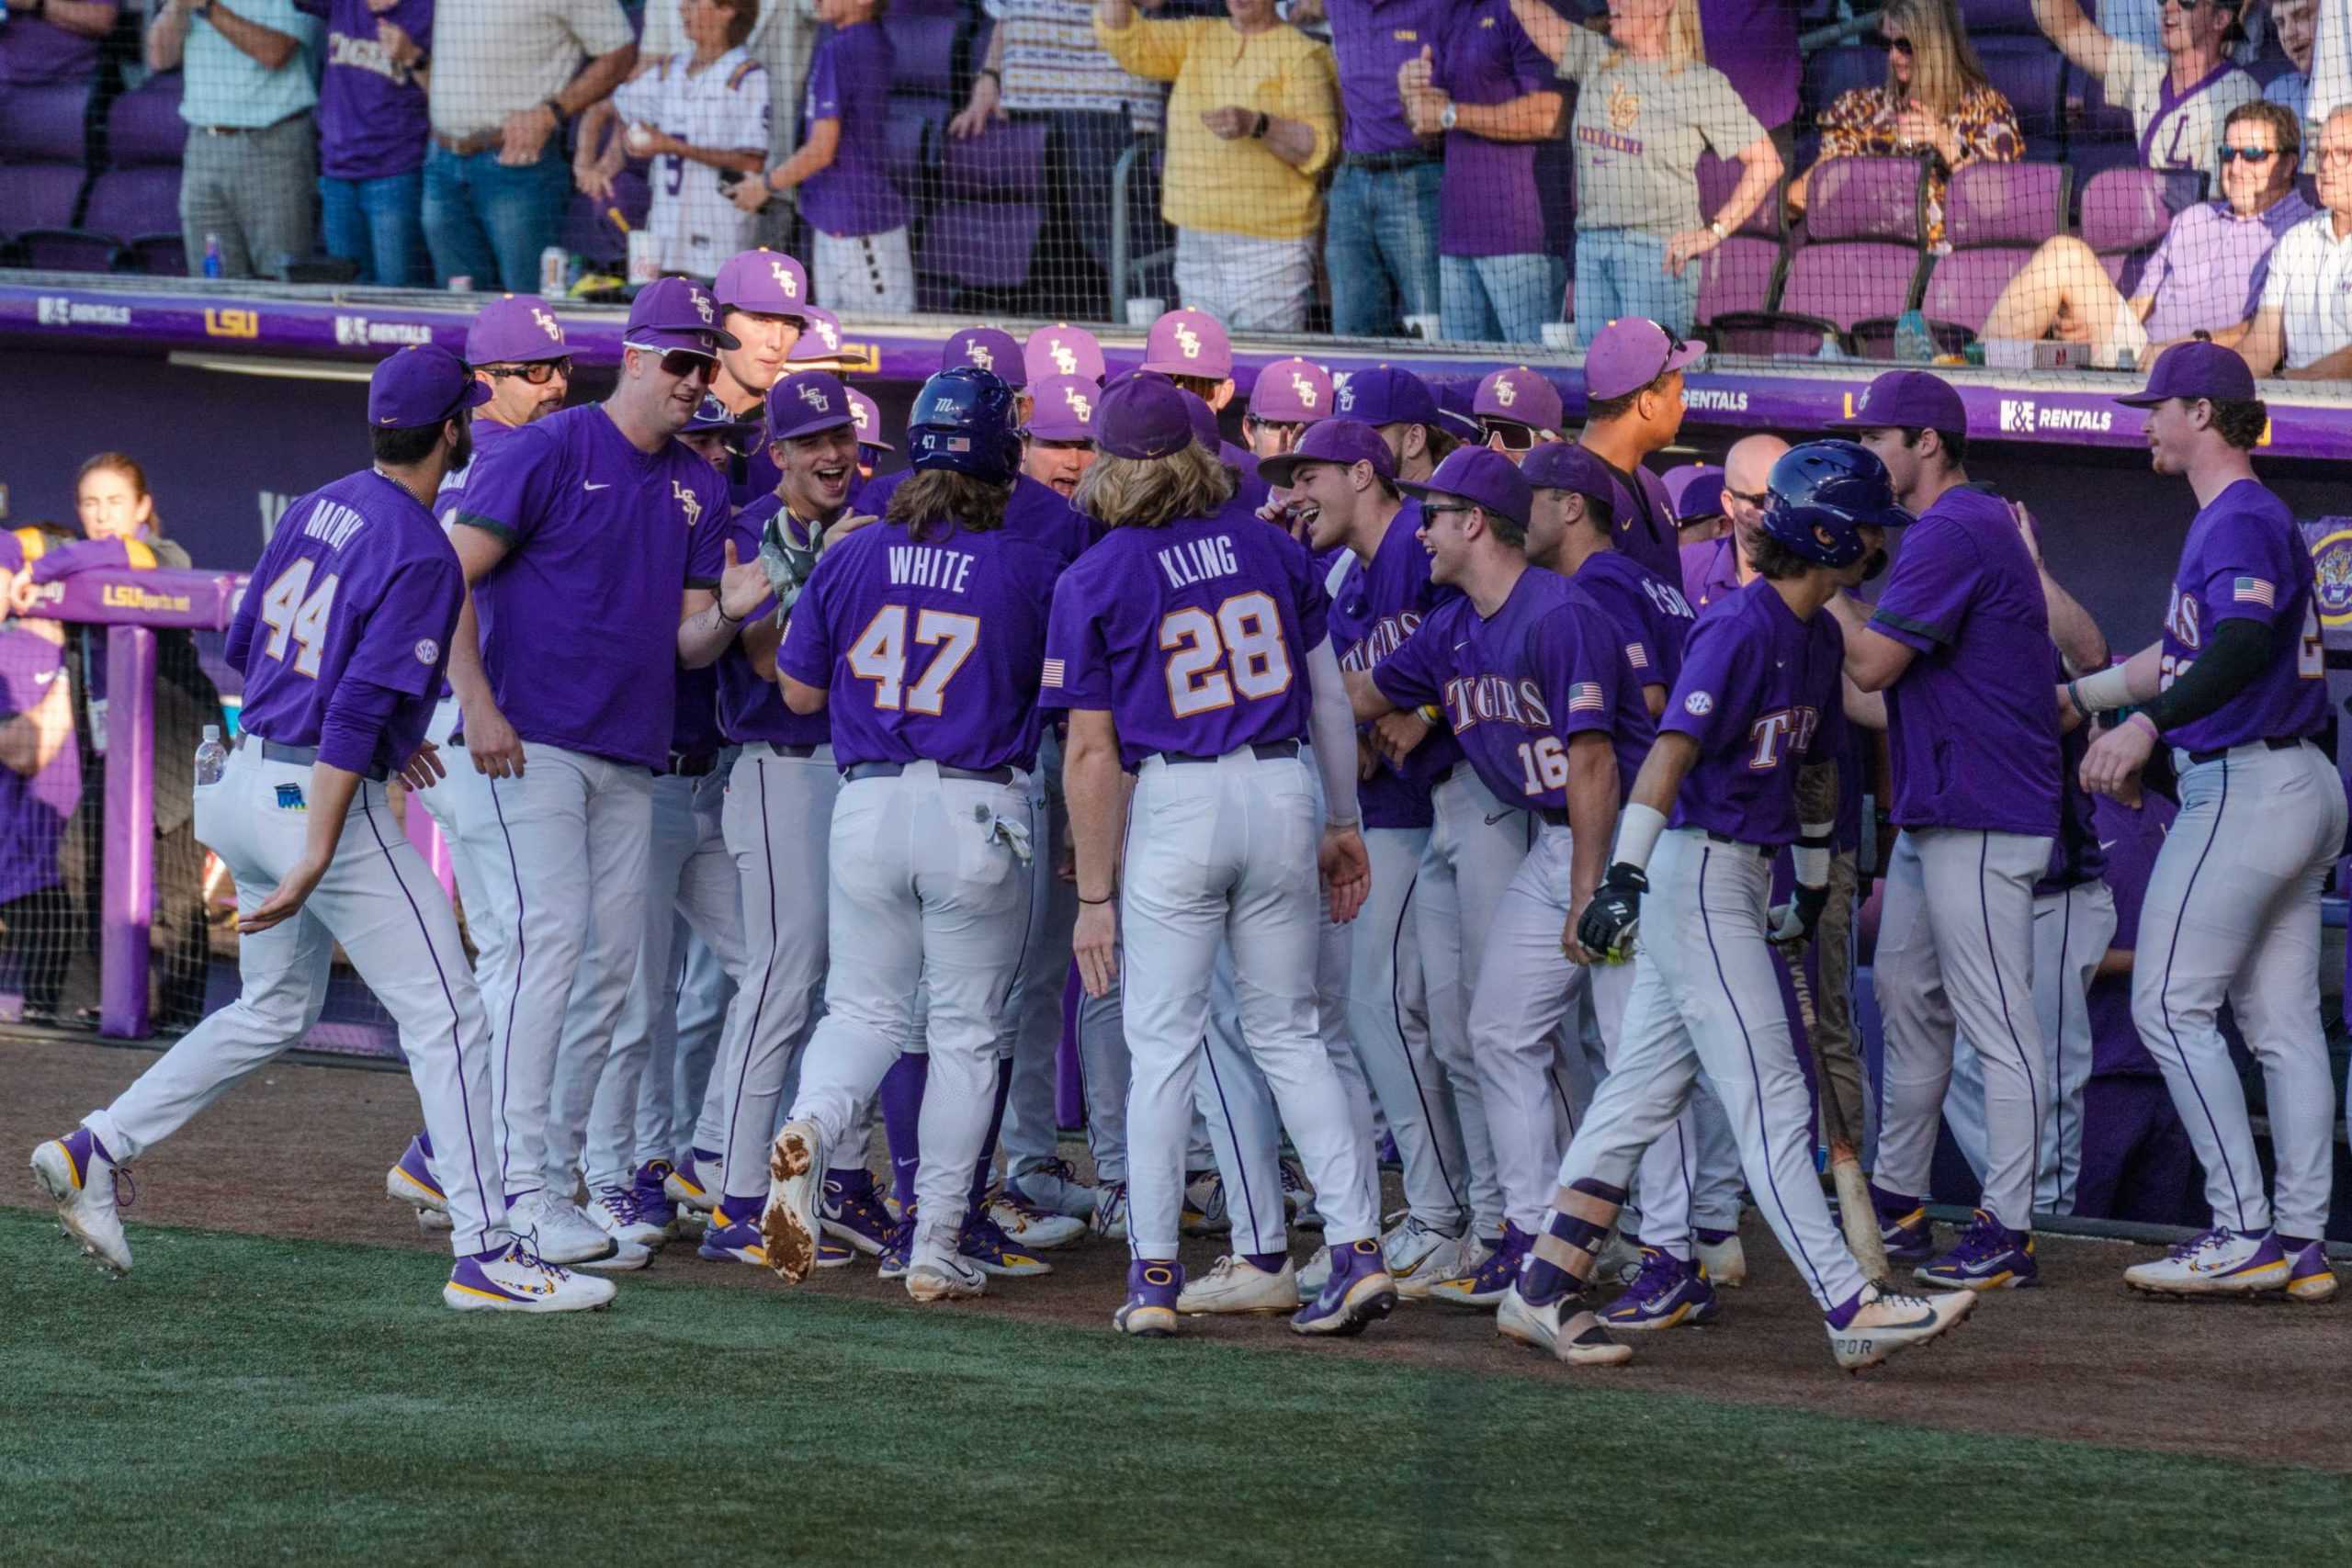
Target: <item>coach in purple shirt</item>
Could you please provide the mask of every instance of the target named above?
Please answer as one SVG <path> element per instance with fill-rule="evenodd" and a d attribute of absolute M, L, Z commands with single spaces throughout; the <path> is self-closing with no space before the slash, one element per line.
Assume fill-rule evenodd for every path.
<path fill-rule="evenodd" d="M 326 51 L 317 110 L 322 232 L 328 254 L 358 263 L 358 284 L 430 288 L 431 265 L 422 228 L 423 167 L 430 133 L 427 101 L 434 0 L 395 0 L 388 8 L 379 0 L 297 0 L 299 9 L 326 20 Z"/>
<path fill-rule="evenodd" d="M 1448 31 L 1455 0 L 1310 0 L 1292 12 L 1293 21 L 1309 20 L 1317 10 L 1327 16 L 1336 61 L 1343 118 L 1342 156 L 1329 198 L 1324 259 L 1333 288 L 1333 332 L 1342 336 L 1392 336 L 1400 331 L 1400 320 L 1440 314 L 1438 244 L 1443 157 L 1440 130 L 1419 131 L 1407 118 L 1398 76 L 1408 62 L 1421 58 Z"/>

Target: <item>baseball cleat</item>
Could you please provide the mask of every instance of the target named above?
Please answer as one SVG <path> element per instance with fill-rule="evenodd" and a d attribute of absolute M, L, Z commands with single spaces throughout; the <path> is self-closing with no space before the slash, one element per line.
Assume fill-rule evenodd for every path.
<path fill-rule="evenodd" d="M 614 1256 L 620 1248 L 616 1239 L 588 1219 L 578 1206 L 545 1189 L 510 1199 L 508 1219 L 516 1238 L 526 1243 L 530 1251 L 544 1261 L 566 1268 Z"/>
<path fill-rule="evenodd" d="M 1127 1237 L 1128 1197 L 1126 1185 L 1123 1180 L 1099 1187 L 1097 1203 L 1090 1220 L 1090 1230 L 1095 1235 L 1108 1239 L 1124 1240 Z"/>
<path fill-rule="evenodd" d="M 616 1250 L 607 1257 L 584 1260 L 571 1267 L 575 1269 L 605 1273 L 638 1271 L 650 1267 L 653 1257 L 653 1249 L 636 1242 L 616 1239 Z"/>
<path fill-rule="evenodd" d="M 713 1210 L 698 1250 L 698 1257 L 714 1261 L 734 1261 L 765 1268 L 767 1261 L 765 1247 L 758 1225 L 747 1220 L 736 1220 L 724 1203 Z"/>
<path fill-rule="evenodd" d="M 1172 1337 L 1178 1329 L 1177 1303 L 1184 1282 L 1182 1264 L 1174 1260 L 1131 1259 L 1127 1280 L 1128 1296 L 1114 1315 L 1114 1325 L 1123 1334 L 1149 1338 Z"/>
<path fill-rule="evenodd" d="M 1583 1366 L 1618 1366 L 1633 1359 L 1633 1348 L 1611 1338 L 1599 1318 L 1580 1306 L 1581 1296 L 1566 1296 L 1538 1305 L 1521 1296 L 1514 1283 L 1497 1308 L 1497 1334 L 1551 1353 L 1565 1364 Z"/>
<path fill-rule="evenodd" d="M 1187 1281 L 1175 1303 L 1176 1311 L 1185 1315 L 1266 1314 L 1296 1311 L 1303 1303 L 1299 1271 L 1286 1259 L 1279 1271 L 1269 1272 L 1237 1254 L 1220 1258 L 1205 1278 Z"/>
<path fill-rule="evenodd" d="M 866 1256 L 879 1255 L 895 1223 L 876 1191 L 872 1174 L 862 1168 L 831 1170 L 826 1173 L 818 1218 L 823 1234 Z"/>
<path fill-rule="evenodd" d="M 665 1240 L 676 1238 L 679 1233 L 676 1201 L 668 1195 L 668 1180 L 674 1168 L 667 1160 L 649 1161 L 636 1172 L 632 1185 L 641 1219 L 659 1227 Z"/>
<path fill-rule="evenodd" d="M 890 1234 L 877 1258 L 877 1277 L 886 1280 L 903 1280 L 907 1274 L 915 1240 L 914 1208 L 910 1203 L 894 1223 Z"/>
<path fill-rule="evenodd" d="M 1926 1344 L 1951 1329 L 1974 1308 L 1979 1298 L 1973 1291 L 1944 1292 L 1929 1296 L 1903 1294 L 1872 1283 L 1858 1294 L 1855 1309 L 1843 1328 L 1833 1323 L 1826 1325 L 1838 1366 L 1852 1372 L 1879 1364 L 1900 1351 Z"/>
<path fill-rule="evenodd" d="M 906 1291 L 914 1301 L 925 1303 L 978 1297 L 986 1292 L 987 1274 L 977 1258 L 960 1254 L 958 1234 L 944 1227 L 931 1227 L 917 1238 L 904 1280 Z"/>
<path fill-rule="evenodd" d="M 968 1213 L 959 1231 L 955 1249 L 960 1258 L 986 1274 L 1002 1277 L 1027 1278 L 1051 1273 L 1051 1264 L 1018 1248 L 983 1210 Z"/>
<path fill-rule="evenodd" d="M 1183 1235 L 1195 1236 L 1228 1234 L 1232 1228 L 1222 1178 L 1216 1170 L 1188 1173 L 1182 1197 L 1181 1230 Z"/>
<path fill-rule="evenodd" d="M 1390 1275 L 1401 1284 L 1403 1280 L 1428 1269 L 1458 1274 L 1464 1266 L 1461 1260 L 1462 1237 L 1427 1224 L 1409 1215 L 1382 1236 L 1382 1251 Z"/>
<path fill-rule="evenodd" d="M 1940 1258 L 1914 1269 L 1914 1277 L 1922 1283 L 1947 1289 L 1984 1291 L 2029 1287 L 2038 1283 L 2038 1269 L 2030 1231 L 2013 1231 L 1998 1224 L 1985 1211 L 1978 1210 L 1956 1246 Z"/>
<path fill-rule="evenodd" d="M 1069 1246 L 1086 1235 L 1090 1228 L 1084 1220 L 1037 1208 L 1022 1199 L 1009 1186 L 986 1205 L 989 1218 L 1016 1245 L 1027 1251 L 1041 1252 Z"/>
<path fill-rule="evenodd" d="M 105 1270 L 117 1276 L 129 1273 L 132 1259 L 117 1208 L 116 1178 L 118 1168 L 87 1128 L 78 1128 L 64 1137 L 39 1145 L 29 1161 L 37 1185 L 54 1201 L 60 1226 Z"/>
<path fill-rule="evenodd" d="M 419 1211 L 447 1214 L 447 1198 L 423 1148 L 423 1134 L 413 1135 L 399 1159 L 387 1172 L 385 1188 L 387 1199 L 412 1205 Z"/>
<path fill-rule="evenodd" d="M 1284 1156 L 1279 1162 L 1286 1220 L 1291 1224 L 1302 1230 L 1321 1231 L 1325 1221 L 1314 1205 L 1314 1190 L 1307 1182 L 1300 1161 Z"/>
<path fill-rule="evenodd" d="M 1468 1273 L 1432 1283 L 1424 1299 L 1453 1305 L 1483 1308 L 1497 1308 L 1514 1284 L 1532 1239 L 1514 1224 L 1507 1224 L 1503 1237 Z"/>
<path fill-rule="evenodd" d="M 707 1213 L 716 1207 L 719 1192 L 722 1156 L 718 1152 L 696 1148 L 690 1151 L 686 1167 L 671 1167 L 664 1178 L 664 1192 L 672 1201 L 693 1210 Z"/>
<path fill-rule="evenodd" d="M 2288 1288 L 2293 1269 L 2272 1232 L 2250 1235 L 2224 1227 L 2214 1227 L 2176 1247 L 2165 1258 L 2131 1267 L 2123 1276 L 2128 1286 L 2148 1293 L 2174 1295 L 2254 1295 Z"/>
<path fill-rule="evenodd" d="M 775 1135 L 769 1156 L 770 1187 L 760 1222 L 769 1268 L 788 1283 L 801 1283 L 814 1268 L 819 1235 L 818 1200 L 825 1169 L 822 1134 L 814 1121 L 797 1120 L 787 1122 Z"/>
<path fill-rule="evenodd" d="M 627 1186 L 607 1186 L 597 1189 L 583 1209 L 590 1220 L 616 1241 L 642 1247 L 658 1247 L 668 1238 L 668 1227 L 647 1217 L 639 1207 L 634 1184 Z M 669 1209 L 665 1201 L 659 1213 L 666 1216 Z"/>
<path fill-rule="evenodd" d="M 1644 1250 L 1636 1238 L 1627 1236 L 1612 1226 L 1595 1259 L 1592 1280 L 1595 1284 L 1629 1284 L 1644 1266 Z"/>
<path fill-rule="evenodd" d="M 1297 1287 L 1303 1297 L 1308 1299 L 1319 1294 L 1329 1277 L 1332 1266 L 1331 1247 L 1326 1245 L 1317 1247 L 1306 1264 L 1296 1269 Z"/>
<path fill-rule="evenodd" d="M 1466 1234 L 1425 1261 L 1410 1274 L 1398 1276 L 1393 1272 L 1401 1300 L 1425 1300 L 1430 1296 L 1439 1283 L 1475 1273 L 1497 1245 L 1498 1241 L 1480 1238 L 1476 1234 Z"/>
<path fill-rule="evenodd" d="M 1387 1316 L 1395 1309 L 1398 1299 L 1377 1238 L 1364 1238 L 1335 1248 L 1332 1274 L 1319 1293 L 1292 1317 L 1292 1326 L 1298 1334 L 1345 1337 L 1360 1334 L 1374 1321 Z"/>
<path fill-rule="evenodd" d="M 824 1235 L 820 1240 L 815 1268 L 821 1270 L 843 1268 L 854 1261 L 859 1255 L 856 1250 L 831 1235 Z"/>
<path fill-rule="evenodd" d="M 1888 1193 L 1873 1184 L 1869 1188 L 1876 1217 L 1881 1226 L 1883 1245 L 1891 1264 L 1925 1264 L 1935 1255 L 1932 1226 L 1923 1205 L 1914 1197 Z"/>
<path fill-rule="evenodd" d="M 1747 1278 L 1747 1266 L 1741 1242 L 1736 1231 L 1702 1228 L 1695 1231 L 1694 1249 L 1696 1259 L 1709 1282 L 1719 1289 L 1734 1289 L 1743 1287 Z"/>
<path fill-rule="evenodd" d="M 1623 1294 L 1599 1316 L 1610 1329 L 1636 1332 L 1664 1330 L 1681 1325 L 1698 1326 L 1712 1321 L 1720 1311 L 1715 1292 L 1697 1267 L 1658 1248 L 1643 1247 L 1641 1266 Z"/>
<path fill-rule="evenodd" d="M 417 1227 L 421 1232 L 446 1234 L 453 1230 L 453 1224 L 446 1210 L 437 1211 L 418 1206 L 413 1213 Z"/>
<path fill-rule="evenodd" d="M 1006 1180 L 1004 1187 L 1008 1196 L 1042 1212 L 1083 1220 L 1089 1219 L 1097 1209 L 1099 1189 L 1078 1182 L 1073 1166 L 1066 1159 L 1053 1158 Z"/>
<path fill-rule="evenodd" d="M 2298 1250 L 2289 1258 L 2290 1274 L 2287 1293 L 2293 1300 L 2315 1303 L 2331 1299 L 2338 1291 L 2338 1281 L 2328 1263 L 2324 1241 L 2314 1240 Z"/>
<path fill-rule="evenodd" d="M 585 1277 L 542 1261 L 518 1241 L 503 1254 L 487 1261 L 470 1258 L 458 1258 L 442 1292 L 445 1304 L 454 1310 L 550 1313 L 600 1309 L 609 1303 L 616 1292 L 611 1280 Z"/>

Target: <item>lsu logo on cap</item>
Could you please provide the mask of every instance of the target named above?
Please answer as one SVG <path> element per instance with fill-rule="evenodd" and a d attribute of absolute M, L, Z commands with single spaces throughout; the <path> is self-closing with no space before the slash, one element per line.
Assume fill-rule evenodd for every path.
<path fill-rule="evenodd" d="M 1202 346 L 1200 336 L 1187 324 L 1180 323 L 1175 327 L 1173 334 L 1182 355 L 1188 359 L 1198 359 Z"/>
<path fill-rule="evenodd" d="M 1335 405 L 1340 412 L 1348 412 L 1353 410 L 1355 403 L 1355 394 L 1350 384 L 1344 379 L 1340 379 L 1335 386 Z"/>
<path fill-rule="evenodd" d="M 864 403 L 853 400 L 851 407 L 854 427 L 862 434 L 866 431 L 869 421 L 867 406 Z"/>
<path fill-rule="evenodd" d="M 709 297 L 699 289 L 690 287 L 688 293 L 700 319 L 707 326 L 715 322 L 714 306 Z"/>
<path fill-rule="evenodd" d="M 530 311 L 533 321 L 551 341 L 562 342 L 561 327 L 551 314 L 534 306 Z"/>
<path fill-rule="evenodd" d="M 829 350 L 838 350 L 840 344 L 839 331 L 831 323 L 820 320 L 811 323 L 820 338 Z"/>
<path fill-rule="evenodd" d="M 976 367 L 989 372 L 993 373 L 993 355 L 987 346 L 975 340 L 967 342 L 967 359 Z"/>
<path fill-rule="evenodd" d="M 1080 421 L 1091 422 L 1091 400 L 1075 386 L 1063 388 L 1066 403 Z"/>
<path fill-rule="evenodd" d="M 829 413 L 831 410 L 830 400 L 823 389 L 814 385 L 803 383 L 797 389 L 799 397 L 816 412 L 821 413 Z"/>
<path fill-rule="evenodd" d="M 1068 376 L 1079 374 L 1079 363 L 1075 353 L 1061 340 L 1057 338 L 1050 341 L 1048 351 L 1059 373 Z"/>
<path fill-rule="evenodd" d="M 695 492 L 677 479 L 673 479 L 673 499 L 677 500 L 685 516 L 687 525 L 690 529 L 697 524 L 702 505 Z"/>
<path fill-rule="evenodd" d="M 797 298 L 798 283 L 791 272 L 781 261 L 770 263 L 773 278 L 788 299 Z"/>
<path fill-rule="evenodd" d="M 1293 388 L 1302 406 L 1310 410 L 1316 407 L 1318 395 L 1317 389 L 1312 381 L 1301 373 L 1294 370 L 1291 379 Z"/>
<path fill-rule="evenodd" d="M 1497 379 L 1493 391 L 1496 401 L 1503 407 L 1510 408 L 1515 403 L 1517 392 L 1514 383 L 1508 377 Z"/>

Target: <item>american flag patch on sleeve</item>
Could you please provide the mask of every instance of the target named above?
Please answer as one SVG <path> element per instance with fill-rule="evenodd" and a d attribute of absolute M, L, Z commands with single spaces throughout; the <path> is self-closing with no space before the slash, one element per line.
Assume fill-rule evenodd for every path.
<path fill-rule="evenodd" d="M 1569 712 L 1589 711 L 1596 712 L 1604 710 L 1605 705 L 1600 688 L 1597 682 L 1575 682 L 1569 687 Z"/>
<path fill-rule="evenodd" d="M 1048 658 L 1043 661 L 1041 672 L 1041 686 L 1058 687 L 1063 684 L 1065 670 L 1063 660 Z"/>
<path fill-rule="evenodd" d="M 1639 642 L 1626 645 L 1625 653 L 1630 665 L 1636 670 L 1646 670 L 1649 662 L 1645 648 Z"/>
<path fill-rule="evenodd" d="M 2234 579 L 2232 596 L 2234 602 L 2256 604 L 2267 608 L 2276 608 L 2274 585 L 2267 580 L 2249 576 L 2242 576 Z"/>

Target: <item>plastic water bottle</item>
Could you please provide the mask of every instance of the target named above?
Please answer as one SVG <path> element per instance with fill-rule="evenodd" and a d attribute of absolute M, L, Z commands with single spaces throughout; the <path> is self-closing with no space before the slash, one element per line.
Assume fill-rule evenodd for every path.
<path fill-rule="evenodd" d="M 222 742 L 220 728 L 216 725 L 208 725 L 203 728 L 201 743 L 196 752 L 194 761 L 195 784 L 199 787 L 219 784 L 223 775 L 228 756 L 227 749 Z"/>
<path fill-rule="evenodd" d="M 546 247 L 540 259 L 541 273 L 540 290 L 543 297 L 552 301 L 560 300 L 569 292 L 571 255 L 560 244 Z"/>
<path fill-rule="evenodd" d="M 223 276 L 223 265 L 220 239 L 217 233 L 207 234 L 201 265 L 202 275 L 209 279 L 218 279 Z"/>
<path fill-rule="evenodd" d="M 1927 325 L 1923 312 L 1913 310 L 1903 312 L 1897 321 L 1894 340 L 1894 357 L 1901 362 L 1919 364 L 1933 363 L 1938 354 L 1936 343 Z"/>
<path fill-rule="evenodd" d="M 1825 331 L 1822 334 L 1820 345 L 1814 357 L 1823 361 L 1841 361 L 1849 358 L 1836 333 L 1831 331 Z"/>

